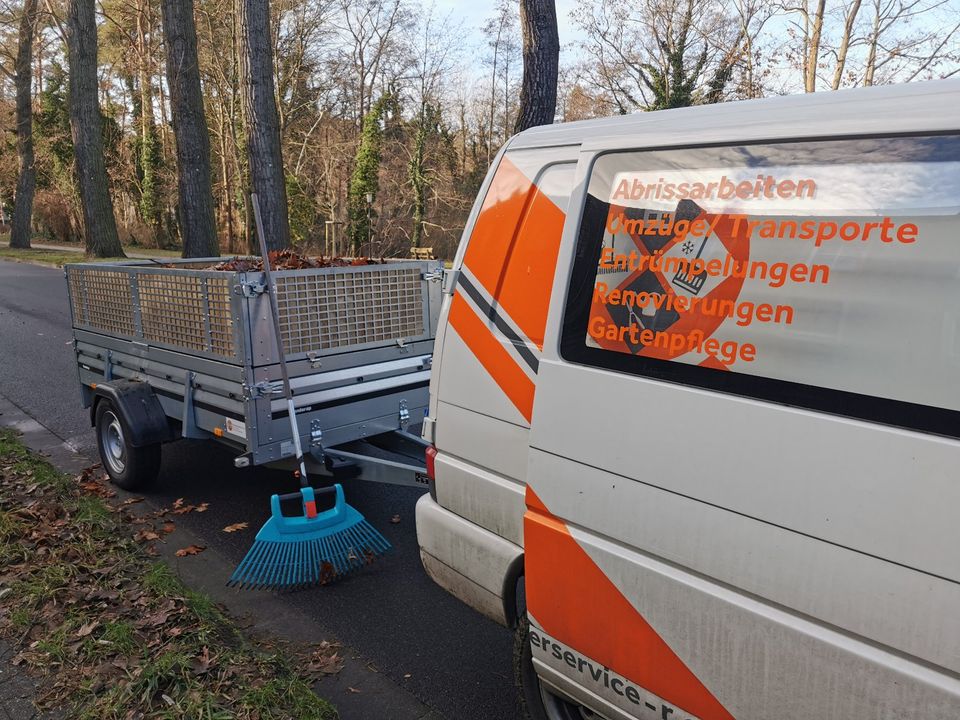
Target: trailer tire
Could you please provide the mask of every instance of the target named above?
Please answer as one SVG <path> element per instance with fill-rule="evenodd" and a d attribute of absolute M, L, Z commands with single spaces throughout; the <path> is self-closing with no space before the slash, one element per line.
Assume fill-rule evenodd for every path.
<path fill-rule="evenodd" d="M 95 413 L 95 424 L 99 453 L 103 467 L 112 482 L 122 489 L 130 491 L 146 488 L 154 483 L 159 473 L 161 458 L 160 442 L 133 448 L 129 441 L 130 433 L 120 413 L 109 399 L 101 398 L 97 405 Z"/>
<path fill-rule="evenodd" d="M 532 663 L 532 651 L 529 637 L 530 625 L 525 611 L 518 616 L 514 637 L 514 670 L 520 708 L 520 717 L 524 720 L 599 720 L 599 717 L 585 708 L 569 703 L 553 694 L 543 686 Z"/>

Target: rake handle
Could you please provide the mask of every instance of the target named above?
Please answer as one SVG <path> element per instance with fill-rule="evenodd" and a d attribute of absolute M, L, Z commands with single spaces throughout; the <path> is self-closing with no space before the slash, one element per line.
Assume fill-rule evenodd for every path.
<path fill-rule="evenodd" d="M 294 404 L 294 398 L 287 367 L 280 323 L 279 308 L 279 302 L 271 268 L 268 248 L 264 231 L 261 215 L 258 195 L 254 192 L 251 196 L 251 201 L 262 259 L 264 275 L 268 291 L 268 301 L 272 316 L 274 335 L 283 384 L 284 394 L 286 399 L 293 443 L 299 468 L 301 486 L 305 488 L 309 486 L 305 462 L 301 445 L 298 424 Z"/>
<path fill-rule="evenodd" d="M 288 501 L 302 498 L 301 492 L 295 492 L 278 496 L 281 501 Z M 315 495 L 336 494 L 336 487 L 325 487 L 327 488 L 314 489 Z"/>

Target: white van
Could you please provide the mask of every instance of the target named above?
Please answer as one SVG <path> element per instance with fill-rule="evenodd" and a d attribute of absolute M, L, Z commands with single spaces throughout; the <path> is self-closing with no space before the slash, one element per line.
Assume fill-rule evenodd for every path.
<path fill-rule="evenodd" d="M 675 720 L 957 720 L 960 716 L 960 81 L 952 80 L 682 109 L 533 129 L 513 138 L 499 155 L 481 191 L 445 289 L 424 438 L 432 444 L 432 491 L 417 504 L 417 524 L 423 564 L 433 580 L 478 610 L 517 631 L 516 661 L 528 717 Z"/>

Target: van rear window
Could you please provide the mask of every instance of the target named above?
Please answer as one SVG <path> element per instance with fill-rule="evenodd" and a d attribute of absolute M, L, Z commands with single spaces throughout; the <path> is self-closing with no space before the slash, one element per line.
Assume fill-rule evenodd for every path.
<path fill-rule="evenodd" d="M 561 336 L 561 355 L 568 361 L 952 436 L 960 433 L 960 136 L 939 135 L 678 149 L 603 154 L 593 161 Z"/>

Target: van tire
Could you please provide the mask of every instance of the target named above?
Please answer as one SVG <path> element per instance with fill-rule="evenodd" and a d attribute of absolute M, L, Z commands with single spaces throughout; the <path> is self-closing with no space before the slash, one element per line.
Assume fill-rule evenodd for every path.
<path fill-rule="evenodd" d="M 521 720 L 584 720 L 595 717 L 592 713 L 570 704 L 559 698 L 548 693 L 546 701 L 550 706 L 549 710 L 545 705 L 545 694 L 532 662 L 532 651 L 529 639 L 529 619 L 524 611 L 517 620 L 514 636 L 514 671 L 518 694 Z"/>
<path fill-rule="evenodd" d="M 524 720 L 548 720 L 540 693 L 540 682 L 532 663 L 532 651 L 529 639 L 529 621 L 525 613 L 518 618 L 515 630 L 513 651 L 515 680 L 517 688 L 520 708 L 520 717 Z"/>
<path fill-rule="evenodd" d="M 159 473 L 161 458 L 161 443 L 155 443 L 134 448 L 130 443 L 130 433 L 120 413 L 108 398 L 99 400 L 95 413 L 95 425 L 98 449 L 103 467 L 112 482 L 122 489 L 130 491 L 147 488 L 155 482 Z"/>

